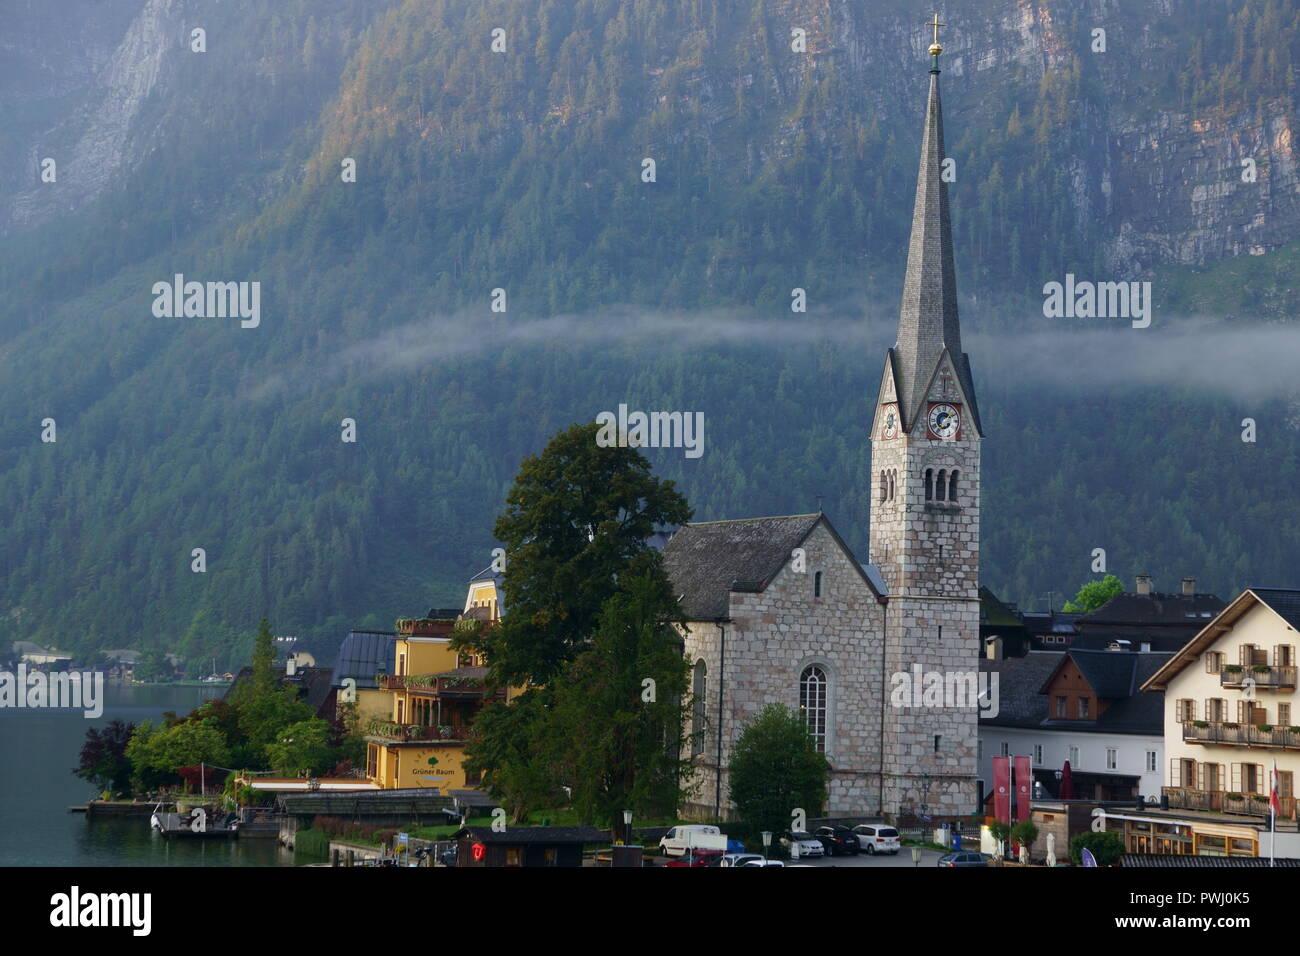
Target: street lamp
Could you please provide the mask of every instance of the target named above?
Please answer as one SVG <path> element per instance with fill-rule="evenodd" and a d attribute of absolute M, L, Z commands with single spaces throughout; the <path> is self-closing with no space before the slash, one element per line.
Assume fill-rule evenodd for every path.
<path fill-rule="evenodd" d="M 764 862 L 766 863 L 768 859 L 768 854 L 772 839 L 773 834 L 772 831 L 762 831 L 761 836 L 763 847 Z"/>
<path fill-rule="evenodd" d="M 631 845 L 632 841 L 632 835 L 631 824 L 633 816 L 633 812 L 630 808 L 623 810 L 623 819 L 625 826 L 625 839 L 624 841 L 626 845 Z"/>

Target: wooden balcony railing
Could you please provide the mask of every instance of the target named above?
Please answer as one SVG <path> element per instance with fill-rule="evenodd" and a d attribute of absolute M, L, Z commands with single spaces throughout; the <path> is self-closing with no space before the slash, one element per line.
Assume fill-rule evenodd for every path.
<path fill-rule="evenodd" d="M 1210 744 L 1224 744 L 1246 746 L 1275 747 L 1287 749 L 1300 749 L 1300 728 L 1286 727 L 1274 727 L 1267 725 L 1254 726 L 1236 723 L 1195 721 L 1183 723 L 1183 741 Z"/>
<path fill-rule="evenodd" d="M 1297 668 L 1292 666 L 1268 667 L 1257 665 L 1244 667 L 1240 666 L 1229 666 L 1222 669 L 1220 674 L 1221 686 L 1228 687 L 1241 687 L 1248 677 L 1257 689 L 1296 689 Z"/>
<path fill-rule="evenodd" d="M 1219 790 L 1211 791 L 1180 787 L 1162 787 L 1162 794 L 1168 797 L 1170 810 L 1192 810 L 1243 814 L 1268 817 L 1270 810 L 1266 794 L 1235 793 Z M 1296 819 L 1297 805 L 1296 797 L 1279 797 L 1279 819 Z"/>

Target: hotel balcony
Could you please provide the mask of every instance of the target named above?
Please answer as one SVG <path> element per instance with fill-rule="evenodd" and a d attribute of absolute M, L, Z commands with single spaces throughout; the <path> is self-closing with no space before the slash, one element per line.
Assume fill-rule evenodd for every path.
<path fill-rule="evenodd" d="M 505 688 L 489 687 L 486 683 L 486 668 L 461 668 L 439 674 L 391 675 L 379 675 L 379 684 L 381 689 L 393 691 L 407 691 L 421 695 L 452 699 L 503 699 L 507 696 Z"/>
<path fill-rule="evenodd" d="M 1296 689 L 1297 668 L 1292 666 L 1268 667 L 1258 665 L 1250 667 L 1229 666 L 1222 669 L 1220 673 L 1221 686 L 1229 688 L 1241 688 L 1246 678 L 1251 678 L 1256 689 L 1281 689 L 1292 690 Z"/>
<path fill-rule="evenodd" d="M 1268 817 L 1270 810 L 1267 796 L 1262 794 L 1232 793 L 1225 791 L 1211 791 L 1180 787 L 1162 787 L 1162 794 L 1168 798 L 1170 809 L 1241 814 Z M 1279 818 L 1292 819 L 1296 817 L 1296 797 L 1281 797 Z"/>
<path fill-rule="evenodd" d="M 1195 721 L 1181 724 L 1183 742 L 1251 747 L 1273 747 L 1287 749 L 1300 749 L 1300 728 L 1285 727 L 1257 726 L 1236 723 Z"/>
<path fill-rule="evenodd" d="M 429 725 L 400 723 L 384 720 L 374 720 L 366 727 L 365 736 L 381 742 L 416 742 L 458 744 L 464 743 L 468 738 L 469 727 L 461 725 Z"/>

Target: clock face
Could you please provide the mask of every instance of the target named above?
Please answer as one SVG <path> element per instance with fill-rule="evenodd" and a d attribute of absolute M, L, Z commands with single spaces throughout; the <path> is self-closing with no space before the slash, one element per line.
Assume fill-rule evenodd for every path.
<path fill-rule="evenodd" d="M 960 412 L 956 406 L 946 403 L 938 403 L 931 406 L 928 418 L 929 430 L 933 436 L 942 440 L 953 440 L 957 438 L 960 427 Z"/>
<path fill-rule="evenodd" d="M 899 418 L 896 405 L 886 405 L 883 409 L 883 413 L 881 435 L 883 439 L 893 439 L 898 437 L 900 429 Z"/>

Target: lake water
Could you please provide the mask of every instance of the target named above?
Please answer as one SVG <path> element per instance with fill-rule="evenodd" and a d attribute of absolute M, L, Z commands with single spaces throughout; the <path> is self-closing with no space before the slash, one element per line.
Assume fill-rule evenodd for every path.
<path fill-rule="evenodd" d="M 179 687 L 163 685 L 106 684 L 104 714 L 96 720 L 87 720 L 79 711 L 0 708 L 0 866 L 244 866 L 293 865 L 293 857 L 273 840 L 164 840 L 150 828 L 148 815 L 88 820 L 86 815 L 66 812 L 69 806 L 84 804 L 96 795 L 92 785 L 73 774 L 87 729 L 119 718 L 134 723 L 147 719 L 157 720 L 166 710 L 186 714 L 204 700 L 224 694 L 225 687 Z"/>

